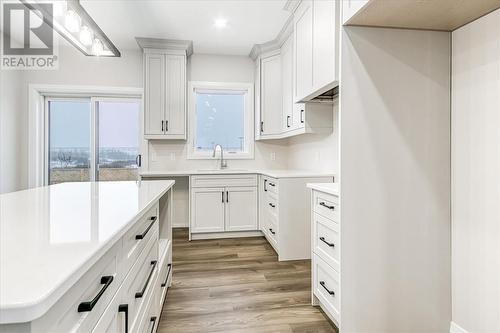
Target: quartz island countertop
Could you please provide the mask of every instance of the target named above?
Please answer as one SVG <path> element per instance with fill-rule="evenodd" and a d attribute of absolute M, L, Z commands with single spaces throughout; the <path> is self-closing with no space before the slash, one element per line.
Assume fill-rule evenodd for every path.
<path fill-rule="evenodd" d="M 46 312 L 121 236 L 174 185 L 175 181 L 165 180 L 152 181 L 96 182 L 68 183 L 35 188 L 0 195 L 0 323 L 31 321 Z"/>

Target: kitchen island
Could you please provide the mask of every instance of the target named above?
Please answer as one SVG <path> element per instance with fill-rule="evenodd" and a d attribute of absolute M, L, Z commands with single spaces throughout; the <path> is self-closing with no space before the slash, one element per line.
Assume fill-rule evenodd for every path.
<path fill-rule="evenodd" d="M 162 304 L 171 281 L 172 197 L 172 188 L 175 182 L 170 180 L 149 181 L 64 183 L 0 195 L 0 332 L 60 332 L 79 331 L 88 332 L 109 330 L 114 331 L 142 331 L 149 327 L 149 332 L 157 327 Z"/>

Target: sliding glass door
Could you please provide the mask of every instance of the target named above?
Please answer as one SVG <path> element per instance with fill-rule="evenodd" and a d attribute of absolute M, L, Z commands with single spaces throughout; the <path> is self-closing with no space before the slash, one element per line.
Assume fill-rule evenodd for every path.
<path fill-rule="evenodd" d="M 98 97 L 78 98 L 65 98 L 46 98 L 46 151 L 47 161 L 46 184 L 54 184 L 64 182 L 91 181 L 97 180 L 104 181 L 134 180 L 138 179 L 138 169 L 143 161 L 140 153 L 142 140 L 141 125 L 141 100 L 136 98 L 102 98 Z"/>

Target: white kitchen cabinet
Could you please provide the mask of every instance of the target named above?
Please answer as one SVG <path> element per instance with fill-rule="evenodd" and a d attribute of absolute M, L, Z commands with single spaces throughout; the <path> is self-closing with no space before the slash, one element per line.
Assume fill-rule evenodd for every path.
<path fill-rule="evenodd" d="M 145 139 L 186 139 L 186 55 L 175 52 L 171 54 L 163 50 L 158 50 L 144 49 L 144 116 L 145 122 L 144 135 Z"/>
<path fill-rule="evenodd" d="M 209 188 L 192 188 L 191 193 L 192 200 L 191 201 L 191 232 L 195 233 L 204 232 L 224 232 L 225 202 L 225 188 L 221 187 L 211 187 Z"/>
<path fill-rule="evenodd" d="M 274 52 L 273 54 L 261 57 L 260 64 L 261 91 L 260 92 L 261 99 L 260 108 L 260 136 L 264 137 L 268 135 L 275 135 L 281 133 L 283 128 L 282 105 L 282 88 L 281 65 L 281 58 L 279 52 Z"/>
<path fill-rule="evenodd" d="M 228 187 L 226 193 L 225 222 L 226 220 L 225 231 L 231 231 L 256 230 L 258 229 L 257 220 L 257 187 Z"/>
<path fill-rule="evenodd" d="M 280 53 L 281 59 L 282 93 L 282 131 L 287 131 L 296 127 L 295 124 L 298 123 L 298 119 L 294 119 L 293 108 L 293 39 L 293 35 L 290 35 L 289 37 L 281 47 Z"/>
<path fill-rule="evenodd" d="M 345 24 L 364 7 L 371 0 L 343 0 L 342 3 L 342 23 Z"/>
<path fill-rule="evenodd" d="M 257 176 L 254 174 L 244 174 L 242 175 L 199 175 L 191 177 L 190 182 L 191 202 L 190 231 L 191 237 L 197 239 L 218 237 L 236 237 L 243 232 L 258 231 L 258 213 Z M 255 236 L 258 234 L 253 234 L 250 236 Z"/>
<path fill-rule="evenodd" d="M 329 0 L 304 0 L 298 7 L 294 13 L 294 102 L 307 101 L 333 88 L 338 85 L 338 29 L 339 5 L 337 1 Z"/>

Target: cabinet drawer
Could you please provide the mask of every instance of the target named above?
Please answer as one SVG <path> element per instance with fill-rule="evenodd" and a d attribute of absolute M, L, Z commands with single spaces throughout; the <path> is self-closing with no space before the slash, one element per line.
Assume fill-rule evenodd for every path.
<path fill-rule="evenodd" d="M 125 235 L 123 238 L 123 248 L 122 252 L 123 268 L 125 275 L 130 269 L 148 242 L 151 237 L 157 237 L 157 232 L 154 231 L 159 228 L 153 228 L 154 225 L 158 226 L 158 203 L 145 214 L 141 218 Z"/>
<path fill-rule="evenodd" d="M 313 252 L 318 255 L 337 271 L 340 271 L 340 244 L 339 225 L 331 221 L 316 213 L 313 214 Z"/>
<path fill-rule="evenodd" d="M 130 332 L 142 332 L 147 333 L 152 332 L 156 332 L 160 317 L 160 313 L 158 307 L 159 299 L 158 301 L 160 295 L 156 292 L 154 292 L 149 295 L 149 297 L 141 314 L 141 318 L 138 319 L 138 323 L 137 327 Z"/>
<path fill-rule="evenodd" d="M 100 317 L 107 307 L 116 293 L 123 279 L 122 271 L 118 270 L 119 264 L 120 249 L 122 244 L 120 240 L 95 264 L 85 274 L 43 317 L 33 323 L 33 332 L 90 332 L 96 324 Z M 92 307 L 88 302 L 93 300 L 95 301 Z"/>
<path fill-rule="evenodd" d="M 253 174 L 245 174 L 241 175 L 209 175 L 191 176 L 191 187 L 221 187 L 236 186 L 240 187 L 251 186 L 257 186 L 257 175 Z"/>
<path fill-rule="evenodd" d="M 128 304 L 129 318 L 129 325 L 131 332 L 137 332 L 136 328 L 140 319 L 140 314 L 144 312 L 144 307 L 147 306 L 147 301 L 154 289 L 154 284 L 158 274 L 158 242 L 156 238 L 151 238 L 143 251 L 125 279 L 123 283 L 122 290 L 123 300 L 124 304 Z M 158 224 L 153 225 L 153 227 L 157 233 Z"/>
<path fill-rule="evenodd" d="M 279 214 L 278 213 L 278 202 L 276 196 L 268 194 L 265 198 L 266 198 L 266 201 L 262 204 L 266 205 L 266 207 L 268 214 L 272 217 L 276 219 L 278 219 Z"/>
<path fill-rule="evenodd" d="M 339 274 L 316 254 L 313 255 L 313 291 L 315 296 L 319 299 L 323 306 L 325 311 L 327 311 L 340 324 L 340 285 Z"/>
<path fill-rule="evenodd" d="M 160 309 L 166 294 L 167 290 L 170 286 L 172 279 L 172 249 L 171 242 L 169 242 L 165 255 L 165 257 L 161 259 L 161 267 L 159 267 L 160 272 L 159 273 L 159 278 L 157 284 L 158 284 L 159 292 L 161 296 L 159 303 Z"/>
<path fill-rule="evenodd" d="M 278 242 L 278 232 L 279 234 L 278 224 L 276 220 L 273 216 L 268 216 L 267 231 L 267 233 L 269 237 L 274 243 L 276 246 Z"/>
<path fill-rule="evenodd" d="M 338 223 L 339 221 L 339 210 L 338 197 L 332 195 L 317 191 L 313 191 L 313 211 L 329 219 Z"/>
<path fill-rule="evenodd" d="M 263 177 L 263 180 L 264 192 L 270 192 L 276 194 L 278 194 L 279 191 L 278 180 L 274 178 L 267 177 Z"/>

